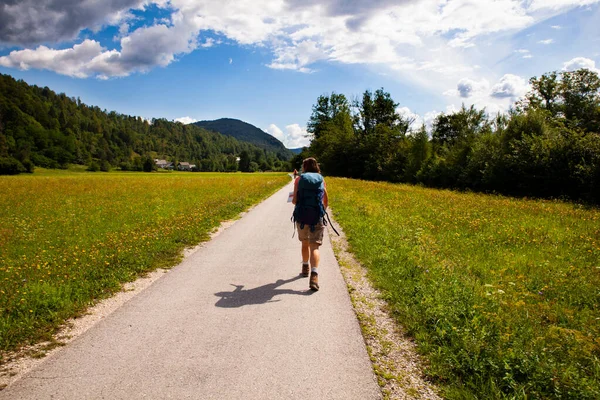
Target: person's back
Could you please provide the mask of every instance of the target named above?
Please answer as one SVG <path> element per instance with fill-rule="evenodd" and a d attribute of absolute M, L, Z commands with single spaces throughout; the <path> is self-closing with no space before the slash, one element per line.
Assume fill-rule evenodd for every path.
<path fill-rule="evenodd" d="M 323 206 L 324 188 L 324 181 L 322 176 L 316 172 L 307 172 L 302 174 L 297 182 L 297 193 L 295 207 L 293 216 L 295 221 L 301 224 L 300 228 L 303 229 L 305 225 L 309 225 L 311 231 L 314 231 L 317 224 L 321 221 L 325 214 L 325 210 Z"/>
<path fill-rule="evenodd" d="M 294 185 L 293 204 L 295 205 L 293 218 L 298 232 L 298 237 L 302 244 L 302 275 L 308 277 L 310 272 L 309 288 L 313 290 L 319 290 L 318 275 L 318 266 L 320 258 L 319 251 L 319 247 L 322 243 L 324 230 L 323 216 L 328 205 L 328 198 L 325 183 L 319 169 L 318 164 L 314 158 L 308 158 L 303 161 L 302 175 L 296 179 Z M 310 270 L 309 267 L 309 258 L 310 260 Z"/>

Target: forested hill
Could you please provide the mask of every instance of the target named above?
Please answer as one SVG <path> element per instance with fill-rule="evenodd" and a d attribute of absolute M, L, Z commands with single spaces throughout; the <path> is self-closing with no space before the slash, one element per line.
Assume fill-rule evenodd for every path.
<path fill-rule="evenodd" d="M 46 87 L 31 86 L 21 80 L 17 81 L 9 75 L 0 74 L 0 165 L 30 170 L 35 166 L 58 168 L 73 163 L 88 165 L 95 164 L 107 169 L 111 166 L 137 170 L 141 169 L 144 162 L 152 158 L 191 162 L 206 171 L 224 171 L 237 169 L 236 157 L 244 151 L 248 152 L 261 169 L 283 169 L 287 155 L 270 152 L 249 143 L 239 141 L 232 137 L 209 131 L 193 125 L 186 125 L 161 119 L 145 120 L 139 117 L 120 114 L 84 104 L 79 99 L 71 98 L 64 94 L 58 94 Z"/>
<path fill-rule="evenodd" d="M 239 140 L 251 143 L 267 150 L 274 152 L 284 159 L 289 159 L 293 156 L 292 152 L 285 148 L 282 142 L 253 125 L 236 119 L 224 118 L 212 121 L 203 121 L 195 122 L 194 125 L 223 134 L 231 136 Z"/>

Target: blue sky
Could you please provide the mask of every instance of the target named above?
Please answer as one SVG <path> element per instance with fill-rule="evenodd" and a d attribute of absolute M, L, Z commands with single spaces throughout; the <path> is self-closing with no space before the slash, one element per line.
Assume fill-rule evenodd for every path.
<path fill-rule="evenodd" d="M 464 104 L 486 109 L 491 114 L 505 111 L 528 90 L 528 78 L 552 71 L 571 70 L 584 67 L 600 73 L 600 0 L 256 0 L 252 1 L 148 0 L 4 0 L 0 6 L 0 72 L 79 98 L 85 103 L 126 114 L 188 122 L 225 117 L 237 118 L 253 124 L 282 140 L 290 148 L 307 144 L 305 126 L 317 97 L 334 91 L 352 97 L 383 87 L 399 105 L 399 112 L 415 120 L 415 125 L 428 124 L 441 112 L 451 112 Z"/>

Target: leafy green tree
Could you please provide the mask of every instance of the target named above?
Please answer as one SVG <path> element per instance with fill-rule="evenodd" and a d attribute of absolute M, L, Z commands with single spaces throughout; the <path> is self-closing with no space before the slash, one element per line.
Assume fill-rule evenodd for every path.
<path fill-rule="evenodd" d="M 250 164 L 251 160 L 249 152 L 245 150 L 240 153 L 239 170 L 243 172 L 250 172 Z"/>
<path fill-rule="evenodd" d="M 143 160 L 143 171 L 146 172 L 152 172 L 156 167 L 154 161 L 150 156 L 146 156 Z"/>
<path fill-rule="evenodd" d="M 418 180 L 417 176 L 419 172 L 431 156 L 432 150 L 427 131 L 425 125 L 422 125 L 420 129 L 414 132 L 408 139 L 408 159 L 404 179 L 408 182 L 416 183 Z"/>
<path fill-rule="evenodd" d="M 336 118 L 338 115 L 343 114 L 343 115 L 350 114 L 350 105 L 345 95 L 332 92 L 330 96 L 324 95 L 319 96 L 315 105 L 313 105 L 313 110 L 307 125 L 307 131 L 313 140 L 321 137 L 321 136 L 329 126 L 329 122 Z"/>
<path fill-rule="evenodd" d="M 534 77 L 530 79 L 531 90 L 518 105 L 519 110 L 527 112 L 531 110 L 545 110 L 548 114 L 549 118 L 557 122 L 564 120 L 569 126 L 582 129 L 591 132 L 600 132 L 600 78 L 597 73 L 586 69 L 580 69 L 575 71 L 566 71 L 559 74 L 555 72 L 544 74 L 540 78 Z"/>

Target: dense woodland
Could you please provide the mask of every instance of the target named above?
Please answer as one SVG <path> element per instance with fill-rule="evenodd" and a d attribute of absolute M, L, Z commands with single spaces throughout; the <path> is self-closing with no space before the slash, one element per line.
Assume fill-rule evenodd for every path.
<path fill-rule="evenodd" d="M 383 88 L 375 92 L 365 91 L 362 98 L 352 103 L 342 94 L 321 95 L 314 106 L 307 129 L 312 136 L 311 145 L 291 161 L 296 168 L 304 157 L 311 155 L 317 158 L 325 174 L 363 179 L 422 184 L 433 187 L 493 192 L 521 196 L 567 198 L 600 204 L 600 79 L 595 72 L 584 69 L 574 72 L 548 73 L 530 80 L 531 90 L 509 113 L 490 116 L 483 110 L 463 106 L 459 111 L 449 114 L 441 114 L 435 119 L 430 134 L 423 125 L 420 129 L 410 130 L 410 122 L 395 112 L 398 106 Z"/>
<path fill-rule="evenodd" d="M 139 117 L 124 115 L 84 104 L 80 100 L 56 93 L 46 87 L 42 88 L 18 81 L 7 75 L 0 74 L 0 173 L 32 172 L 35 166 L 50 168 L 64 168 L 72 163 L 86 165 L 92 170 L 118 168 L 125 170 L 152 170 L 154 166 L 153 159 L 158 158 L 176 162 L 186 161 L 194 164 L 202 171 L 234 171 L 238 169 L 237 159 L 242 153 L 249 159 L 248 166 L 256 170 L 289 170 L 289 164 L 283 156 L 254 145 L 192 125 L 186 125 L 161 119 L 145 120 Z"/>

